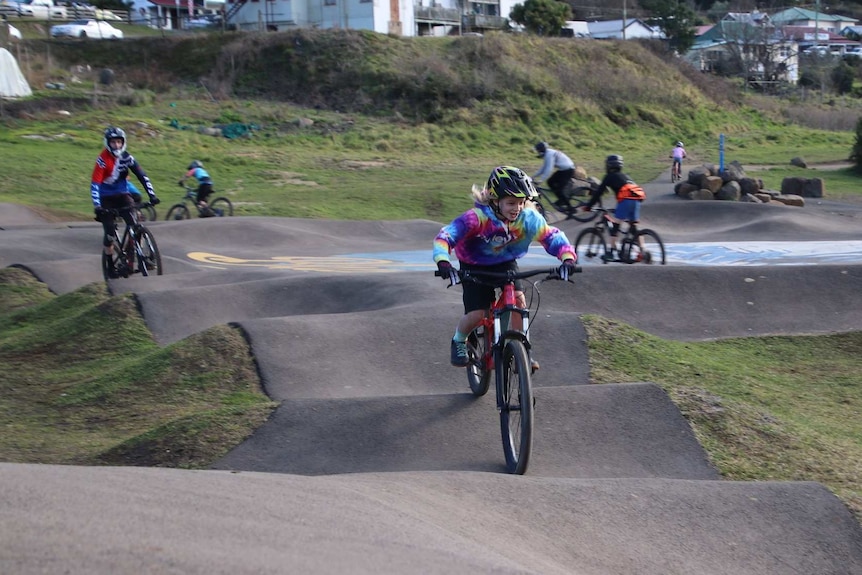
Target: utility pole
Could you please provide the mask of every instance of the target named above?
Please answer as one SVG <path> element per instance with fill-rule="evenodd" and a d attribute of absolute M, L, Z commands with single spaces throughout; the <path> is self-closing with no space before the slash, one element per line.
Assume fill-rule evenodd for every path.
<path fill-rule="evenodd" d="M 626 33 L 627 9 L 626 11 L 627 5 L 627 0 L 623 0 L 622 21 L 622 39 L 625 40 L 626 38 Z"/>
<path fill-rule="evenodd" d="M 819 46 L 819 20 L 820 0 L 816 0 L 815 17 L 815 46 Z"/>

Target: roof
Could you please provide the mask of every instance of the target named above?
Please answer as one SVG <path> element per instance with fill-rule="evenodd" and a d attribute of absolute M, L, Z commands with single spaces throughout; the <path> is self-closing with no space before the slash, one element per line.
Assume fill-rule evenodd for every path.
<path fill-rule="evenodd" d="M 773 22 L 786 22 L 802 20 L 817 20 L 825 22 L 845 22 L 847 21 L 858 22 L 858 20 L 852 17 L 822 13 L 806 9 L 794 7 L 783 10 L 773 15 L 772 18 Z"/>
<path fill-rule="evenodd" d="M 588 23 L 589 33 L 595 38 L 618 38 L 622 36 L 623 20 L 619 19 L 618 20 L 596 21 Z M 644 22 L 636 18 L 625 19 L 625 29 L 628 30 L 632 28 L 640 28 L 647 32 L 653 36 L 660 36 L 660 32 L 644 23 Z"/>

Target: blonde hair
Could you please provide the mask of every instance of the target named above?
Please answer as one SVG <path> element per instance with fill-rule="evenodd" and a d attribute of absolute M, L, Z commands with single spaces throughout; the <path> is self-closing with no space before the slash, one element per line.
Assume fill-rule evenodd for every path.
<path fill-rule="evenodd" d="M 487 187 L 481 187 L 473 183 L 471 190 L 471 194 L 475 202 L 486 206 L 490 204 L 491 197 Z"/>

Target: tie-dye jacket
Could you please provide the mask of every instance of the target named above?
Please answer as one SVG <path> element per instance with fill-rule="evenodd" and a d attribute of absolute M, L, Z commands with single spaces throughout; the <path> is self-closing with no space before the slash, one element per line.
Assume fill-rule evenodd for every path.
<path fill-rule="evenodd" d="M 492 265 L 507 262 L 523 257 L 528 251 L 531 242 L 538 240 L 549 254 L 560 259 L 576 259 L 573 247 L 563 232 L 549 225 L 539 213 L 532 209 L 524 209 L 514 221 L 507 224 L 500 220 L 490 206 L 477 203 L 474 208 L 464 213 L 440 230 L 434 240 L 433 251 L 433 261 L 449 260 L 449 252 L 453 250 L 459 262 L 477 265 Z"/>

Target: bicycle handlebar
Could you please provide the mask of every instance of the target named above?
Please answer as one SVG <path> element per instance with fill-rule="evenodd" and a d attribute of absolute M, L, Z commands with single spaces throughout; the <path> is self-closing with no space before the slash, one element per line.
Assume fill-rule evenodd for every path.
<path fill-rule="evenodd" d="M 505 272 L 495 272 L 475 270 L 457 270 L 453 268 L 452 271 L 459 281 L 472 281 L 478 283 L 486 283 L 479 279 L 479 277 L 483 277 L 493 279 L 502 279 L 509 283 L 519 279 L 525 279 L 539 275 L 546 274 L 546 279 L 563 280 L 560 274 L 560 266 L 556 267 L 530 270 L 515 272 L 513 269 Z M 437 277 L 446 277 L 439 270 L 435 270 L 434 275 Z M 574 269 L 574 273 L 582 273 L 582 268 L 576 265 Z M 451 282 L 450 286 L 459 283 L 450 275 Z M 566 281 L 572 281 L 569 277 Z"/>

